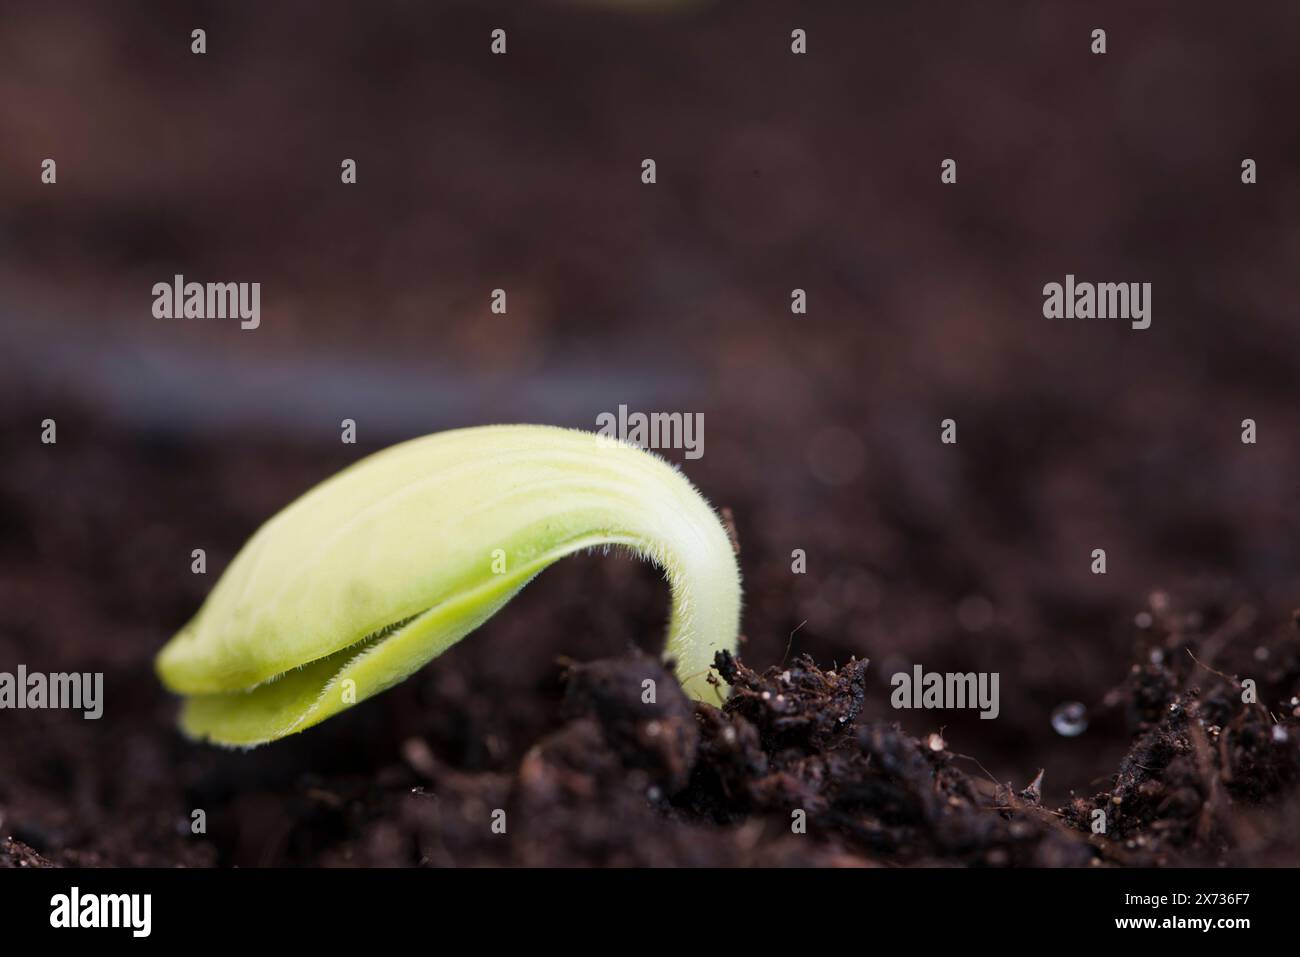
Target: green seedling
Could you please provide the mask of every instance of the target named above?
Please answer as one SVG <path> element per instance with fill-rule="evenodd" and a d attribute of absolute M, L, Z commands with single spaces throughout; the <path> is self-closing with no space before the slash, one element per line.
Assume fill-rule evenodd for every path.
<path fill-rule="evenodd" d="M 599 546 L 624 547 L 662 567 L 670 584 L 672 606 L 666 648 L 685 691 L 697 699 L 716 693 L 707 676 L 717 650 L 734 650 L 739 625 L 740 579 L 731 540 L 710 506 L 681 473 L 654 454 L 589 433 L 542 426 L 489 426 L 435 434 L 391 447 L 354 464 L 311 490 L 266 522 L 240 550 L 196 615 L 158 654 L 156 669 L 166 687 L 185 696 L 180 722 L 185 734 L 229 746 L 253 746 L 304 730 L 402 681 L 490 618 L 542 570 L 567 555 Z"/>

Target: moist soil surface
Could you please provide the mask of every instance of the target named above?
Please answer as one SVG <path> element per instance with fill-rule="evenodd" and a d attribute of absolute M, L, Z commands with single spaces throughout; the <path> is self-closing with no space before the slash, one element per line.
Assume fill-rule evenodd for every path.
<path fill-rule="evenodd" d="M 1096 617 L 1098 634 L 1123 636 L 1128 656 L 1106 655 L 1090 676 L 1061 676 L 1050 634 L 1020 635 L 1012 622 L 996 644 L 1013 649 L 1018 672 L 1002 665 L 1002 713 L 992 722 L 953 712 L 895 712 L 879 660 L 900 660 L 886 635 L 863 642 L 863 657 L 833 654 L 835 645 L 763 613 L 774 594 L 798 607 L 802 578 L 780 563 L 748 561 L 749 621 L 767 634 L 715 663 L 732 690 L 726 701 L 691 703 L 651 651 L 660 643 L 668 597 L 654 570 L 621 556 L 583 555 L 550 569 L 492 622 L 399 687 L 301 735 L 251 751 L 227 751 L 185 741 L 174 728 L 176 705 L 151 674 L 151 654 L 204 596 L 205 580 L 167 567 L 197 531 L 220 562 L 251 532 L 271 492 L 332 471 L 340 457 L 281 446 L 238 453 L 176 441 L 146 443 L 103 427 L 67 444 L 94 495 L 49 466 L 39 446 L 16 452 L 0 486 L 7 606 L 35 610 L 11 620 L 10 655 L 47 667 L 105 671 L 105 713 L 98 722 L 57 711 L 8 711 L 0 763 L 1 860 L 8 865 L 909 865 L 1059 866 L 1294 863 L 1299 761 L 1300 636 L 1290 615 L 1274 614 L 1218 580 L 1148 593 L 1146 605 Z M 957 603 L 954 644 L 995 626 L 969 596 Z M 195 523 L 188 500 L 197 485 L 220 492 Z M 1085 712 L 1052 718 L 1068 694 Z M 191 833 L 194 811 L 204 811 L 206 833 Z M 70 579 L 93 583 L 66 599 Z M 94 421 L 85 410 L 67 410 L 67 420 Z M 1097 809 L 1105 811 L 1105 833 L 1093 833 Z"/>

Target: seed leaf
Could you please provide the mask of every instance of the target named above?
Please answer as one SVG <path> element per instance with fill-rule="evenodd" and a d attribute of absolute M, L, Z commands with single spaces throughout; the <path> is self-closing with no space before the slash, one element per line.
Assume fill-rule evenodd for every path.
<path fill-rule="evenodd" d="M 434 434 L 386 449 L 349 467 L 306 493 L 264 524 L 237 555 L 194 618 L 160 651 L 156 665 L 162 682 L 185 697 L 180 726 L 190 736 L 233 746 L 252 746 L 299 732 L 400 682 L 490 618 L 543 569 L 569 554 L 599 546 L 623 546 L 661 566 L 670 584 L 672 607 L 666 650 L 686 691 L 698 699 L 714 693 L 707 677 L 716 650 L 735 650 L 740 605 L 739 570 L 729 538 L 710 506 L 677 469 L 648 452 L 585 432 L 538 426 L 489 426 Z"/>

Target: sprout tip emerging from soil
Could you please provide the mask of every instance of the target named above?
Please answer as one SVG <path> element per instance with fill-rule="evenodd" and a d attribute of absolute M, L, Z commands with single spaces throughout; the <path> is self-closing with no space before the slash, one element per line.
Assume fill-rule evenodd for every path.
<path fill-rule="evenodd" d="M 160 651 L 155 666 L 164 685 L 185 697 L 180 722 L 186 735 L 228 746 L 253 746 L 299 732 L 399 683 L 486 621 L 547 566 L 568 555 L 598 546 L 623 546 L 662 567 L 671 588 L 672 608 L 666 651 L 686 692 L 698 699 L 716 691 L 708 676 L 716 652 L 736 647 L 741 596 L 738 564 L 730 539 L 712 508 L 679 471 L 652 453 L 590 433 L 543 426 L 490 426 L 439 433 L 400 444 L 363 459 L 312 489 L 266 522 L 242 548 L 193 619 Z"/>

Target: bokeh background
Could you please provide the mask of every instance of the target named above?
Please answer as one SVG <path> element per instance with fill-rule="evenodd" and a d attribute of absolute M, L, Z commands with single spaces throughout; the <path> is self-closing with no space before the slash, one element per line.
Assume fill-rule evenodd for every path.
<path fill-rule="evenodd" d="M 683 466 L 705 495 L 734 515 L 747 584 L 744 657 L 757 668 L 806 652 L 823 664 L 872 658 L 868 711 L 923 734 L 942 726 L 949 745 L 1020 787 L 1044 766 L 1051 799 L 1093 791 L 1129 740 L 1107 696 L 1152 643 L 1143 613 L 1220 632 L 1248 663 L 1300 602 L 1297 262 L 1300 258 L 1299 7 L 1279 1 L 1232 12 L 1215 3 L 719 3 L 0 3 L 0 669 L 106 671 L 106 718 L 0 712 L 0 828 L 57 861 L 275 863 L 328 859 L 345 837 L 304 836 L 285 794 L 311 808 L 316 773 L 368 779 L 415 737 L 455 773 L 506 773 L 554 719 L 559 655 L 581 660 L 659 644 L 668 595 L 653 569 L 589 556 L 554 567 L 487 627 L 399 689 L 301 737 L 246 755 L 183 742 L 149 663 L 250 533 L 295 495 L 357 457 L 407 437 L 461 425 L 520 420 L 593 428 L 597 414 L 618 408 L 704 413 L 705 456 Z M 887 676 L 911 666 L 1001 673 L 1001 718 L 889 711 Z M 261 282 L 262 325 L 153 319 L 151 286 L 178 272 L 193 280 Z M 1153 283 L 1153 325 L 1042 319 L 1042 288 L 1065 277 Z M 227 808 L 231 822 L 205 842 L 188 841 L 189 807 Z M 1089 731 L 1066 739 L 1051 728 L 1052 709 L 1069 700 L 1088 705 Z M 194 547 L 208 549 L 210 576 L 189 574 Z M 939 444 L 940 419 L 958 420 L 958 446 Z M 808 30 L 809 55 L 790 54 L 791 28 Z M 489 31 L 507 29 L 509 54 L 489 54 Z M 790 315 L 793 287 L 808 290 L 809 315 Z M 340 445 L 340 419 L 357 420 L 359 444 Z M 1109 574 L 1090 574 L 1090 551 L 1107 549 Z M 58 420 L 58 445 L 40 444 L 40 421 Z M 1089 53 L 1092 28 L 1108 30 L 1108 54 Z M 508 315 L 488 311 L 494 287 L 508 290 Z M 958 159 L 958 185 L 938 181 L 945 157 Z M 57 186 L 39 182 L 43 158 L 58 160 Z M 640 183 L 642 158 L 658 161 L 658 184 Z M 358 184 L 340 184 L 342 159 L 358 161 Z M 1239 181 L 1244 157 L 1258 162 L 1258 185 Z M 190 54 L 193 28 L 207 30 L 207 55 Z M 1240 443 L 1245 417 L 1258 421 L 1258 445 Z M 807 575 L 790 574 L 794 548 L 808 553 Z"/>

